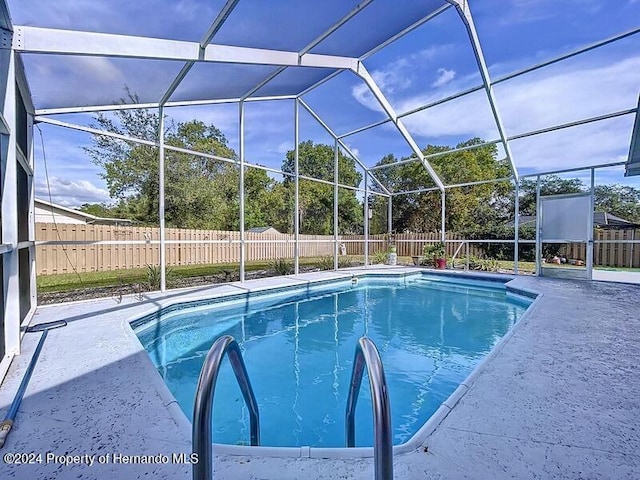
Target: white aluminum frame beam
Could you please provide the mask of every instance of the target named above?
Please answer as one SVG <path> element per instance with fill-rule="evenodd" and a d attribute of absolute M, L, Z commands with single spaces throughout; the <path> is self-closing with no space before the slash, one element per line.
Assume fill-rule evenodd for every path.
<path fill-rule="evenodd" d="M 436 10 L 403 30 L 367 52 L 358 59 L 361 61 L 369 57 L 388 45 L 399 39 L 451 7 L 448 3 Z M 301 54 L 306 53 L 316 46 L 340 27 L 370 4 L 374 0 L 365 0 L 358 5 L 340 20 L 302 50 Z M 342 70 L 338 70 L 305 89 L 297 96 L 303 96 L 312 91 L 342 72 Z M 266 80 L 267 83 L 274 77 L 281 73 L 283 69 L 273 73 L 273 77 Z M 246 94 L 243 98 L 249 98 L 250 94 Z M 254 93 L 259 90 L 255 88 Z"/>
<path fill-rule="evenodd" d="M 226 4 L 222 8 L 201 40 L 199 45 L 200 47 L 199 52 L 200 56 L 204 56 L 206 47 L 209 45 L 216 33 L 217 33 L 238 3 L 240 0 L 227 0 Z M 189 61 L 183 65 L 182 69 L 174 79 L 161 99 L 159 104 L 163 105 L 167 102 L 195 64 L 195 61 Z"/>
<path fill-rule="evenodd" d="M 4 284 L 4 328 L 5 356 L 11 356 L 20 354 L 20 345 L 21 335 L 19 267 L 19 244 L 18 219 L 21 214 L 18 210 L 17 191 L 17 171 L 16 106 L 16 62 L 17 54 L 8 49 L 0 49 L 0 81 L 5 84 L 6 90 L 2 106 L 2 112 L 12 134 L 0 136 L 0 164 L 2 188 L 2 201 L 0 206 L 2 230 L 2 236 L 1 243 L 11 248 L 1 255 L 0 259 L 3 263 L 3 274 L 4 278 L 0 279 Z"/>
<path fill-rule="evenodd" d="M 580 126 L 596 122 L 615 118 L 636 113 L 639 108 L 631 108 L 633 109 L 628 109 L 582 119 L 577 121 L 569 122 L 531 131 L 513 135 L 507 138 L 511 141 L 552 132 L 559 130 Z"/>
<path fill-rule="evenodd" d="M 627 163 L 624 161 L 610 163 L 577 167 L 567 169 L 563 169 L 526 174 L 521 176 L 520 179 L 529 178 L 535 178 L 543 176 L 559 174 L 564 173 L 569 173 L 589 170 L 594 169 L 609 168 L 623 166 Z"/>
<path fill-rule="evenodd" d="M 362 79 L 393 123 L 395 124 L 399 132 L 416 155 L 440 190 L 444 192 L 444 185 L 439 177 L 429 162 L 425 160 L 424 155 L 421 150 L 396 113 L 393 108 L 380 89 L 371 75 L 362 63 L 358 61 L 358 67 L 353 72 Z"/>
<path fill-rule="evenodd" d="M 369 179 L 368 175 L 365 175 L 364 182 L 365 187 L 365 191 L 363 205 L 364 227 L 364 265 L 369 266 L 369 213 Z"/>
<path fill-rule="evenodd" d="M 35 110 L 29 85 L 27 79 L 22 58 L 18 55 L 16 58 L 16 81 L 18 86 L 18 90 L 20 93 L 28 114 L 34 114 Z"/>
<path fill-rule="evenodd" d="M 374 0 L 364 0 L 339 20 L 337 22 L 298 52 L 300 57 L 301 56 L 305 55 L 320 43 L 361 11 Z M 279 68 L 270 74 L 262 81 L 247 92 L 242 97 L 243 100 L 249 97 L 258 91 L 288 68 L 284 66 Z M 339 72 L 339 71 L 326 76 L 331 78 L 334 74 Z M 319 82 L 313 85 L 312 88 L 319 83 Z"/>
<path fill-rule="evenodd" d="M 294 103 L 294 237 L 295 241 L 294 248 L 294 275 L 299 276 L 299 255 L 300 251 L 299 247 L 300 239 L 300 210 L 299 195 L 300 189 L 299 182 L 300 178 L 299 169 L 299 145 L 300 141 L 299 136 L 299 108 L 300 100 L 296 99 Z"/>
<path fill-rule="evenodd" d="M 412 31 L 449 9 L 452 5 L 446 4 L 438 8 L 429 14 L 404 29 L 362 55 L 359 59 L 362 61 L 368 58 L 392 43 L 403 37 Z"/>
<path fill-rule="evenodd" d="M 110 111 L 140 109 L 155 109 L 161 106 L 160 102 L 153 102 L 149 103 L 141 103 L 100 105 L 52 108 L 36 109 L 35 114 L 40 116 L 65 114 L 74 113 L 91 113 L 105 111 Z M 163 106 L 168 108 L 177 107 L 199 106 L 237 103 L 244 100 L 240 97 L 239 98 L 214 99 L 185 101 L 167 101 Z M 274 100 L 293 100 L 298 97 L 295 95 L 279 95 L 277 96 L 253 97 L 245 99 L 245 102 L 271 101 Z"/>
<path fill-rule="evenodd" d="M 370 176 L 383 190 L 388 196 L 392 193 L 371 173 L 369 168 L 364 165 L 344 142 L 336 136 L 336 134 L 304 100 L 300 98 L 298 101 L 307 111 L 326 131 L 329 135 L 333 137 L 348 154 L 365 172 L 365 174 Z"/>
<path fill-rule="evenodd" d="M 493 141 L 483 142 L 478 144 L 470 145 L 463 147 L 459 147 L 444 151 L 430 154 L 424 155 L 424 159 L 427 160 L 432 158 L 436 158 L 450 154 L 471 150 L 487 146 L 496 144 L 501 143 L 501 140 L 491 140 Z M 378 170 L 398 166 L 409 163 L 412 163 L 419 160 L 417 157 L 410 157 L 410 158 L 396 162 L 387 164 L 379 165 L 372 167 L 371 166 L 371 170 Z"/>
<path fill-rule="evenodd" d="M 335 139 L 334 150 L 334 169 L 333 200 L 333 225 L 334 247 L 334 270 L 337 271 L 339 267 L 339 248 L 338 243 L 339 221 L 338 217 L 339 213 L 338 202 L 339 204 L 339 190 L 338 186 L 339 178 L 339 144 L 337 139 Z"/>
<path fill-rule="evenodd" d="M 594 223 L 595 201 L 595 168 L 591 168 L 590 173 L 590 185 L 589 208 L 589 213 L 587 219 L 587 232 L 586 259 L 587 280 L 593 280 L 594 246 Z"/>
<path fill-rule="evenodd" d="M 304 90 L 299 94 L 298 93 L 298 97 L 302 97 L 307 94 L 314 90 L 343 72 L 343 70 L 336 70 L 336 71 L 315 83 Z"/>
<path fill-rule="evenodd" d="M 471 12 L 468 0 L 447 0 L 448 3 L 454 5 L 461 19 L 465 25 L 482 79 L 483 84 L 500 138 L 511 166 L 514 178 L 518 180 L 518 173 L 509 144 L 505 128 L 498 108 L 489 73 Z"/>
<path fill-rule="evenodd" d="M 210 44 L 205 47 L 203 53 L 199 42 L 193 42 L 124 35 L 87 32 L 25 26 L 16 26 L 13 44 L 14 50 L 21 53 L 53 54 L 162 60 L 181 60 L 187 62 L 209 62 L 285 66 L 301 66 L 342 69 L 355 69 L 359 59 L 348 57 L 307 53 L 300 56 L 298 52 L 292 52 L 266 49 Z"/>
<path fill-rule="evenodd" d="M 125 141 L 151 146 L 160 146 L 159 142 L 129 136 L 85 126 L 74 124 L 44 117 L 36 116 L 34 121 L 37 123 L 44 123 L 65 128 L 82 131 L 88 133 L 116 138 Z"/>
<path fill-rule="evenodd" d="M 508 137 L 509 141 L 517 140 L 529 137 L 543 134 L 596 122 L 615 118 L 636 113 L 640 110 L 639 108 L 632 108 L 587 118 L 581 120 L 560 124 L 545 128 L 516 134 Z M 501 143 L 503 142 L 499 139 L 478 144 L 462 147 L 427 155 L 424 157 L 427 159 L 468 150 L 479 148 L 489 145 Z M 392 163 L 374 166 L 369 169 L 373 170 L 379 170 L 397 166 L 418 161 L 418 157 L 411 157 L 407 159 Z M 527 176 L 538 176 L 536 175 L 524 175 Z M 405 192 L 396 192 L 400 194 Z M 579 168 L 585 169 L 590 167 Z"/>
<path fill-rule="evenodd" d="M 446 238 L 446 190 L 442 190 L 440 193 L 441 199 L 441 242 L 445 244 Z"/>
<path fill-rule="evenodd" d="M 43 118 L 35 117 L 40 122 L 56 126 L 85 132 L 91 134 L 116 138 L 123 141 L 156 147 L 160 146 L 159 142 L 152 141 L 106 131 L 84 126 L 59 121 L 45 117 Z M 164 144 L 165 151 L 173 151 L 204 158 L 207 158 L 236 165 L 240 165 L 240 161 L 236 159 L 232 159 L 189 149 Z M 295 174 L 281 170 L 247 162 L 245 161 L 244 166 L 248 168 L 253 168 L 280 175 L 293 178 Z M 299 175 L 299 178 L 325 184 L 333 185 L 333 182 L 303 175 Z M 338 183 L 338 187 L 360 192 L 364 192 L 364 189 L 348 185 Z M 359 161 L 348 148 L 344 146 L 345 150 L 355 161 Z M 369 192 L 372 194 L 386 196 L 392 195 L 390 192 L 383 193 L 375 192 Z M 385 185 L 380 185 L 383 190 Z"/>
<path fill-rule="evenodd" d="M 456 188 L 472 186 L 486 184 L 506 182 L 509 182 L 513 180 L 512 176 L 506 177 L 495 179 L 468 182 L 456 184 L 446 185 L 445 190 Z M 391 195 L 395 196 L 432 192 L 440 190 L 436 187 L 425 187 L 423 188 L 406 191 L 402 191 L 396 192 Z M 532 175 L 537 176 L 538 174 Z"/>
<path fill-rule="evenodd" d="M 246 256 L 246 250 L 245 245 L 246 241 L 245 222 L 245 119 L 244 102 L 239 102 L 239 160 L 240 164 L 239 179 L 239 217 L 240 239 L 240 282 L 245 282 Z"/>
<path fill-rule="evenodd" d="M 522 75 L 615 42 L 636 34 L 640 32 L 640 28 L 636 28 L 583 47 L 504 76 L 493 81 L 492 86 Z M 97 105 L 91 106 L 36 109 L 35 115 L 50 115 L 118 110 L 125 109 L 148 108 L 158 108 L 161 103 L 139 103 L 141 104 Z M 469 89 L 420 107 L 398 114 L 398 118 L 401 118 L 461 97 L 483 89 L 482 84 Z M 235 103 L 241 101 L 242 97 L 236 98 L 166 102 L 166 107 L 173 107 L 203 105 Z M 361 127 L 349 132 L 339 135 L 339 138 L 344 138 L 390 122 L 390 118 Z M 299 94 L 299 96 L 304 96 L 344 71 L 336 70 L 335 72 L 322 79 Z M 298 95 L 281 95 L 283 96 L 247 97 L 244 101 L 262 101 L 295 99 Z"/>
<path fill-rule="evenodd" d="M 345 24 L 352 18 L 358 14 L 373 2 L 373 0 L 363 0 L 337 22 L 311 42 L 301 51 L 301 55 L 305 54 L 314 48 L 318 45 L 324 40 Z"/>
<path fill-rule="evenodd" d="M 183 66 L 161 98 L 159 104 L 159 208 L 160 230 L 160 286 L 163 293 L 166 289 L 166 239 L 165 216 L 165 136 L 164 127 L 165 123 L 164 112 L 164 106 L 177 89 L 196 62 L 188 61 Z M 240 0 L 228 0 L 222 8 L 199 43 L 198 58 L 202 59 L 206 54 L 206 48 Z M 244 281 L 244 182 L 244 168 L 240 174 L 240 199 L 241 247 L 240 270 L 240 280 Z M 243 162 L 242 157 L 243 153 L 242 102 L 240 102 L 240 134 L 241 166 Z"/>
<path fill-rule="evenodd" d="M 635 117 L 634 124 L 632 129 L 630 146 L 625 168 L 625 177 L 640 175 L 640 112 L 640 97 L 639 95 L 638 104 L 638 110 Z"/>
<path fill-rule="evenodd" d="M 495 85 L 542 68 L 590 51 L 615 42 L 634 35 L 640 32 L 640 27 L 636 28 L 622 33 L 584 46 L 567 53 L 561 55 L 511 73 L 501 77 L 493 81 L 492 84 Z"/>
<path fill-rule="evenodd" d="M 579 48 L 570 52 L 547 60 L 542 62 L 511 73 L 492 81 L 493 86 L 545 67 L 615 42 L 636 34 L 640 32 L 640 27 Z M 470 94 L 484 89 L 484 85 L 478 85 L 449 96 L 399 114 L 398 117 L 403 118 L 410 115 Z M 340 135 L 340 138 L 344 138 L 390 122 L 390 119 L 383 119 L 383 120 L 366 125 Z"/>
<path fill-rule="evenodd" d="M 520 193 L 520 184 L 519 180 L 514 180 L 514 274 L 518 275 L 519 271 L 519 231 L 520 201 L 519 197 Z"/>
<path fill-rule="evenodd" d="M 419 161 L 414 157 L 393 163 L 368 168 L 360 161 L 340 138 L 336 138 L 335 134 L 309 106 L 300 98 L 300 103 L 339 144 L 354 161 L 371 176 L 374 181 L 383 189 L 384 194 L 388 196 L 433 191 L 439 189 L 435 187 L 409 191 L 391 192 L 378 180 L 372 171 Z M 36 116 L 34 121 L 86 132 L 91 134 L 108 136 L 125 141 L 158 147 L 159 143 L 156 142 L 75 124 L 71 124 L 46 117 Z M 551 132 L 558 130 L 618 117 L 638 112 L 638 108 L 634 108 L 593 117 L 520 134 L 508 138 L 513 140 Z M 230 163 L 239 164 L 238 160 L 231 159 L 173 146 L 165 145 L 165 149 Z M 500 139 L 428 155 L 424 158 L 431 158 L 499 143 Z M 540 173 L 521 175 L 520 178 L 534 177 L 549 174 L 588 170 L 592 166 L 585 166 Z M 512 176 L 500 179 L 486 180 L 461 184 L 445 185 L 445 189 L 463 186 L 468 186 L 510 180 Z M 248 167 L 261 169 L 270 172 L 287 176 L 294 176 L 291 173 L 254 164 L 246 163 Z M 602 168 L 625 165 L 626 161 L 595 165 L 594 168 Z M 339 187 L 350 188 L 359 191 L 364 190 L 343 185 Z M 324 182 L 323 180 L 304 177 L 310 180 Z"/>
<path fill-rule="evenodd" d="M 166 236 L 165 213 L 165 174 L 166 170 L 165 161 L 165 126 L 164 107 L 160 106 L 159 111 L 158 138 L 158 154 L 159 158 L 158 169 L 159 219 L 160 249 L 159 254 L 160 278 L 160 291 L 165 293 L 166 289 Z"/>
<path fill-rule="evenodd" d="M 265 86 L 279 75 L 285 71 L 287 67 L 283 66 L 277 69 L 269 74 L 266 78 L 253 87 L 248 91 L 244 94 L 243 94 L 241 98 L 241 102 L 245 101 L 245 100 Z"/>

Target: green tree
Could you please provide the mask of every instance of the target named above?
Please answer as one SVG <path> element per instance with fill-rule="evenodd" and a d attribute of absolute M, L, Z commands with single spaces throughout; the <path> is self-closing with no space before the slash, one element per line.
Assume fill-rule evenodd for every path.
<path fill-rule="evenodd" d="M 103 203 L 93 203 L 95 204 L 84 203 L 78 210 L 97 217 L 108 218 L 112 218 L 117 216 L 114 211 L 113 208 Z"/>
<path fill-rule="evenodd" d="M 233 163 L 168 149 L 165 156 L 165 217 L 167 226 L 184 228 L 239 229 L 239 166 Z M 114 210 L 123 215 L 145 224 L 158 224 L 159 164 L 158 149 L 153 146 L 131 143 L 111 137 L 95 135 L 92 146 L 86 149 L 95 164 L 103 168 L 102 176 L 106 181 L 110 196 L 118 202 Z M 224 134 L 215 127 L 196 120 L 177 123 L 167 122 L 165 133 L 166 146 L 192 150 L 236 161 L 237 155 L 229 146 Z M 155 142 L 158 136 L 159 118 L 157 113 L 147 110 L 119 110 L 110 117 L 104 114 L 98 114 L 94 122 L 98 128 Z M 262 224 L 261 205 L 273 182 L 263 170 L 247 169 L 245 175 L 247 226 Z M 136 95 L 130 95 L 130 100 L 137 101 Z"/>
<path fill-rule="evenodd" d="M 606 212 L 620 217 L 626 220 L 636 223 L 640 223 L 640 189 L 634 187 L 617 184 L 599 185 L 595 187 L 594 200 L 597 211 Z"/>
<path fill-rule="evenodd" d="M 333 186 L 304 179 L 299 180 L 299 201 L 300 231 L 306 234 L 326 235 L 333 233 L 333 207 L 334 193 Z M 315 144 L 310 140 L 299 143 L 299 171 L 301 175 L 328 181 L 334 181 L 334 147 L 323 144 Z M 339 233 L 344 234 L 360 232 L 363 221 L 363 208 L 354 191 L 340 188 L 338 195 L 338 211 Z M 356 169 L 354 160 L 340 152 L 338 158 L 338 177 L 340 183 L 352 186 L 358 186 L 362 180 L 362 176 Z M 294 150 L 288 152 L 282 166 L 283 172 L 294 173 L 295 169 Z M 286 202 L 293 202 L 294 182 L 292 177 L 286 176 L 283 184 L 286 190 L 285 196 Z"/>
<path fill-rule="evenodd" d="M 557 195 L 583 192 L 586 188 L 582 181 L 578 179 L 564 179 L 556 175 L 547 175 L 540 178 L 540 192 L 541 196 Z M 520 192 L 521 196 L 519 209 L 521 215 L 536 215 L 536 180 L 524 179 L 520 183 Z"/>
<path fill-rule="evenodd" d="M 617 184 L 596 185 L 594 195 L 595 210 L 601 212 L 607 212 L 633 222 L 640 223 L 640 189 L 634 187 Z M 556 175 L 541 177 L 540 188 L 542 196 L 588 192 L 588 187 L 579 179 L 563 179 Z M 536 180 L 523 179 L 521 183 L 521 189 L 520 211 L 522 215 L 536 215 Z"/>
<path fill-rule="evenodd" d="M 382 169 L 376 171 L 376 176 L 391 190 L 396 192 L 432 188 L 429 192 L 393 196 L 393 220 L 394 228 L 399 231 L 425 232 L 441 230 L 441 198 L 440 193 L 424 166 L 418 161 Z M 512 212 L 509 196 L 513 188 L 509 181 L 503 182 L 448 189 L 445 196 L 446 208 L 445 230 L 472 236 L 479 235 L 489 227 L 506 222 Z M 509 176 L 510 168 L 507 161 L 497 159 L 497 148 L 493 145 L 485 146 L 461 152 L 446 154 L 450 147 L 429 145 L 422 151 L 426 155 L 440 153 L 444 155 L 428 159 L 440 178 L 446 185 L 459 184 L 476 181 L 504 178 Z M 379 160 L 378 165 L 391 164 L 398 162 L 393 155 L 388 155 Z M 483 143 L 480 139 L 474 138 L 456 145 L 459 148 Z M 379 198 L 375 203 L 377 209 L 386 208 L 386 202 Z M 377 218 L 384 218 L 383 212 L 378 212 Z"/>

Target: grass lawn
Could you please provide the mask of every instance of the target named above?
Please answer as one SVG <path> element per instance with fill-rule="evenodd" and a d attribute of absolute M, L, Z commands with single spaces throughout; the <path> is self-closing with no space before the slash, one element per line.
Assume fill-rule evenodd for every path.
<path fill-rule="evenodd" d="M 121 285 L 146 284 L 149 280 L 149 270 L 144 268 L 95 272 L 54 274 L 56 275 L 38 275 L 37 280 L 38 291 L 42 293 L 65 292 L 79 289 L 116 286 Z M 230 273 L 239 271 L 239 263 L 169 266 L 170 276 L 175 279 L 184 279 L 194 277 L 204 277 Z M 247 272 L 273 269 L 271 261 L 249 261 L 245 263 Z M 306 257 L 300 259 L 300 266 L 319 266 L 321 262 L 327 262 L 327 257 Z M 520 272 L 535 272 L 535 263 L 520 261 L 519 266 Z M 503 270 L 513 270 L 513 261 L 498 261 L 499 268 Z M 398 264 L 413 265 L 412 257 L 398 257 Z M 347 257 L 355 264 L 362 264 L 364 260 L 363 256 L 352 256 Z M 457 259 L 456 266 L 464 265 L 463 260 Z M 294 259 L 288 259 L 292 264 Z"/>
<path fill-rule="evenodd" d="M 535 262 L 523 261 L 518 261 L 519 273 L 534 273 L 536 269 L 535 266 Z M 513 271 L 514 267 L 514 262 L 509 260 L 498 260 L 497 263 L 500 270 L 504 270 Z M 465 265 L 465 258 L 457 258 L 454 264 L 458 267 Z"/>
<path fill-rule="evenodd" d="M 129 284 L 144 283 L 148 282 L 150 271 L 146 268 L 136 268 L 97 272 L 69 273 L 49 275 L 38 275 L 37 280 L 38 291 L 44 293 L 61 292 L 84 288 L 103 287 Z M 177 279 L 194 277 L 207 276 L 239 271 L 239 263 L 169 266 L 171 276 Z M 266 270 L 271 268 L 272 262 L 268 261 L 252 261 L 246 263 L 246 271 Z M 300 266 L 310 266 L 319 264 L 320 258 L 316 257 L 300 258 Z M 358 257 L 350 257 L 356 261 Z"/>
<path fill-rule="evenodd" d="M 518 264 L 519 272 L 534 273 L 536 269 L 535 266 L 535 262 L 519 261 Z M 498 261 L 501 269 L 509 270 L 513 270 L 514 261 Z"/>

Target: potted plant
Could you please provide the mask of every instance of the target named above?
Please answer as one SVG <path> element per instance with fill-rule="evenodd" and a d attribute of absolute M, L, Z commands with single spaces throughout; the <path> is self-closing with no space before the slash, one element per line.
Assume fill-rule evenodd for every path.
<path fill-rule="evenodd" d="M 430 259 L 432 264 L 435 268 L 442 269 L 446 269 L 446 247 L 443 242 L 439 242 L 431 245 L 425 245 L 423 252 L 424 254 L 424 260 L 428 262 Z"/>
<path fill-rule="evenodd" d="M 397 249 L 395 243 L 395 232 L 389 232 L 385 235 L 385 239 L 387 243 L 387 264 L 396 266 L 397 262 Z"/>
<path fill-rule="evenodd" d="M 395 244 L 389 244 L 387 248 L 387 264 L 390 265 L 395 266 L 397 263 L 397 250 Z"/>

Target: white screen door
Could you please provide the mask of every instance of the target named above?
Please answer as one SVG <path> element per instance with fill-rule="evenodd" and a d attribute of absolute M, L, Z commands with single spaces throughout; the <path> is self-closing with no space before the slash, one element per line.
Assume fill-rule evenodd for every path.
<path fill-rule="evenodd" d="M 588 279 L 592 279 L 593 221 L 593 200 L 591 192 L 576 194 L 545 196 L 540 196 L 537 241 L 538 274 L 545 276 Z M 557 249 L 562 252 L 570 251 L 573 258 L 567 258 L 566 253 L 548 258 Z M 561 263 L 555 263 L 561 258 Z"/>

